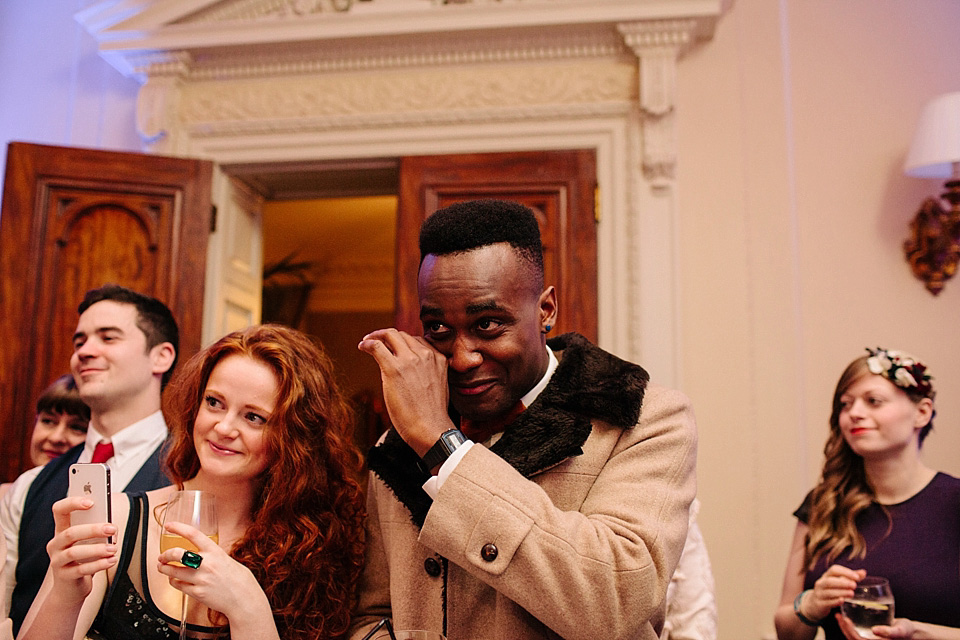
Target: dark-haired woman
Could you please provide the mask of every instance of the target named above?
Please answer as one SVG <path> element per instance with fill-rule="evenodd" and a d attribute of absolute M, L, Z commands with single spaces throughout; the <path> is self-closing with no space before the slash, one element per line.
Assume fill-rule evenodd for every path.
<path fill-rule="evenodd" d="M 836 386 L 821 480 L 794 515 L 799 519 L 786 571 L 781 601 L 774 618 L 779 640 L 811 640 L 820 626 L 828 640 L 861 638 L 839 608 L 844 600 L 853 597 L 855 585 L 867 575 L 888 578 L 895 599 L 895 623 L 871 628 L 876 638 L 960 639 L 960 522 L 960 480 L 927 467 L 920 458 L 920 447 L 933 426 L 935 392 L 925 366 L 903 352 L 868 349 L 869 354 L 850 363 Z"/>
<path fill-rule="evenodd" d="M 189 595 L 188 628 L 191 636 L 294 640 L 341 637 L 347 629 L 356 581 L 362 564 L 363 510 L 360 488 L 353 479 L 360 457 L 351 443 L 352 421 L 346 402 L 336 386 L 330 361 L 308 338 L 291 329 L 266 324 L 230 334 L 191 359 L 167 391 L 165 408 L 173 440 L 166 462 L 175 486 L 114 501 L 115 524 L 69 526 L 69 512 L 84 508 L 81 498 L 66 498 L 54 506 L 57 533 L 50 545 L 51 569 L 19 636 L 24 640 L 70 638 L 177 638 L 181 593 Z M 184 548 L 159 552 L 160 521 L 165 504 L 177 488 L 213 493 L 217 501 L 219 544 L 187 525 L 170 525 L 170 532 L 183 535 L 198 547 L 201 560 L 196 568 L 174 564 L 183 559 Z M 74 544 L 79 539 L 120 534 L 118 544 Z"/>
<path fill-rule="evenodd" d="M 42 392 L 36 403 L 36 418 L 30 440 L 29 456 L 34 467 L 20 475 L 13 483 L 0 483 L 0 536 L 6 539 L 7 551 L 0 557 L 0 561 L 4 566 L 5 579 L 0 580 L 1 597 L 8 603 L 16 584 L 15 573 L 19 558 L 18 541 L 21 521 L 27 494 L 34 481 L 48 462 L 64 454 L 72 448 L 85 442 L 90 416 L 90 409 L 81 399 L 72 375 L 67 374 L 58 378 Z M 8 608 L 5 604 L 0 610 L 0 614 L 5 614 Z"/>
<path fill-rule="evenodd" d="M 90 419 L 90 409 L 81 399 L 72 375 L 67 374 L 58 378 L 45 389 L 37 400 L 36 409 L 36 419 L 31 435 L 29 454 L 36 471 L 29 476 L 29 481 L 20 481 L 28 487 L 43 465 L 85 441 Z M 12 483 L 4 483 L 0 488 L 0 496 L 4 495 Z M 21 501 L 26 496 L 18 496 Z"/>

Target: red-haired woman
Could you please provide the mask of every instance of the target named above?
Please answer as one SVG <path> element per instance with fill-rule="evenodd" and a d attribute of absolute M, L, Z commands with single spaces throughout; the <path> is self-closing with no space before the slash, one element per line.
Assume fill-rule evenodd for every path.
<path fill-rule="evenodd" d="M 166 464 L 175 486 L 114 501 L 114 524 L 69 526 L 69 512 L 85 507 L 80 498 L 66 498 L 54 506 L 57 533 L 50 544 L 51 570 L 21 630 L 21 639 L 96 638 L 176 638 L 182 591 L 192 605 L 187 617 L 190 636 L 296 640 L 341 637 L 347 630 L 355 586 L 362 565 L 363 511 L 361 490 L 353 478 L 361 458 L 352 444 L 352 415 L 334 380 L 331 363 L 324 353 L 301 333 L 280 326 L 264 325 L 229 334 L 191 359 L 165 392 L 166 413 L 173 437 Z M 160 521 L 164 507 L 175 489 L 196 489 L 216 495 L 219 531 L 219 545 L 188 525 L 169 525 L 169 530 L 197 544 L 201 561 L 196 569 L 175 564 L 183 559 L 184 549 L 159 552 Z M 77 540 L 119 534 L 118 544 L 75 544 Z"/>
<path fill-rule="evenodd" d="M 902 352 L 877 349 L 851 363 L 843 373 L 835 390 L 822 478 L 795 514 L 798 522 L 784 580 L 782 598 L 774 619 L 779 640 L 812 640 L 820 626 L 828 640 L 868 637 L 954 640 L 960 638 L 960 536 L 960 480 L 925 466 L 920 457 L 920 446 L 932 428 L 935 392 L 924 364 Z M 889 579 L 896 618 L 891 625 L 877 625 L 861 637 L 838 607 L 854 595 L 854 587 L 868 575 Z"/>

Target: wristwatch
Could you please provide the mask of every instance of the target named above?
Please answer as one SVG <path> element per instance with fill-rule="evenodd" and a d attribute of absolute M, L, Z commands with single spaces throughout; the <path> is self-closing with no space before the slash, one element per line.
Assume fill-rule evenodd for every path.
<path fill-rule="evenodd" d="M 459 429 L 450 429 L 442 434 L 437 441 L 423 457 L 422 462 L 424 469 L 428 472 L 448 459 L 452 453 L 462 445 L 467 439 Z"/>

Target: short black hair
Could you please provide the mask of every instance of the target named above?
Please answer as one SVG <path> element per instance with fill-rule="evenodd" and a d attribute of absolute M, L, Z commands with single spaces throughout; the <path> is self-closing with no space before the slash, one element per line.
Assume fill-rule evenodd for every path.
<path fill-rule="evenodd" d="M 37 400 L 36 409 L 38 414 L 42 412 L 65 414 L 79 417 L 88 422 L 90 418 L 90 409 L 81 399 L 77 386 L 72 375 L 66 374 L 58 378 L 43 391 Z"/>
<path fill-rule="evenodd" d="M 505 242 L 510 244 L 521 258 L 532 267 L 538 279 L 537 286 L 542 289 L 544 274 L 543 250 L 538 222 L 534 213 L 531 209 L 517 202 L 489 199 L 484 199 L 456 203 L 438 210 L 426 219 L 420 231 L 419 242 L 421 261 L 429 254 L 440 255 L 463 252 L 494 244 Z"/>
<path fill-rule="evenodd" d="M 107 284 L 100 287 L 88 290 L 78 308 L 78 314 L 82 314 L 95 303 L 103 301 L 112 301 L 134 306 L 137 311 L 137 327 L 145 334 L 148 350 L 161 343 L 168 342 L 174 347 L 174 360 L 169 369 L 162 375 L 161 388 L 165 387 L 175 369 L 179 353 L 179 329 L 171 311 L 164 303 L 157 299 L 116 284 Z"/>

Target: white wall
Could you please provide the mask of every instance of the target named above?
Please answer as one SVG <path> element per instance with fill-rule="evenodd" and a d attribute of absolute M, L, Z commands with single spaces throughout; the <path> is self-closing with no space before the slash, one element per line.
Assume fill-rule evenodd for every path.
<path fill-rule="evenodd" d="M 911 276 L 901 249 L 908 222 L 924 197 L 939 191 L 938 181 L 905 178 L 900 170 L 922 103 L 937 94 L 960 89 L 960 4 L 954 0 L 736 0 L 720 21 L 713 40 L 692 50 L 680 63 L 678 80 L 682 386 L 695 402 L 701 434 L 700 461 L 701 525 L 710 549 L 717 580 L 722 640 L 755 640 L 770 632 L 793 522 L 790 514 L 817 477 L 833 385 L 846 363 L 873 345 L 907 349 L 928 360 L 939 389 L 937 428 L 928 442 L 928 461 L 960 476 L 960 393 L 960 333 L 953 329 L 960 314 L 960 278 L 935 299 Z M 137 86 L 96 57 L 94 42 L 72 20 L 84 0 L 0 1 L 0 139 L 133 150 L 140 146 L 133 119 Z"/>
<path fill-rule="evenodd" d="M 0 166 L 5 166 L 7 143 L 17 141 L 121 150 L 140 150 L 141 144 L 134 125 L 134 111 L 138 82 L 123 77 L 98 56 L 94 39 L 74 20 L 73 15 L 91 2 L 83 0 L 8 0 L 0 3 L 0 147 Z"/>
<path fill-rule="evenodd" d="M 939 94 L 960 89 L 960 4 L 952 0 L 782 0 L 738 0 L 720 22 L 714 39 L 682 60 L 679 71 L 682 300 L 683 388 L 694 399 L 701 436 L 699 463 L 702 527 L 712 555 L 720 606 L 722 639 L 758 638 L 772 631 L 772 613 L 778 601 L 786 554 L 795 521 L 790 515 L 819 474 L 833 388 L 844 366 L 870 345 L 906 349 L 928 361 L 939 389 L 937 428 L 926 446 L 928 463 L 960 475 L 959 395 L 953 392 L 960 384 L 960 336 L 953 327 L 960 312 L 960 279 L 951 282 L 936 299 L 912 275 L 901 251 L 909 222 L 924 197 L 941 191 L 938 181 L 907 178 L 900 171 L 922 103 Z"/>

